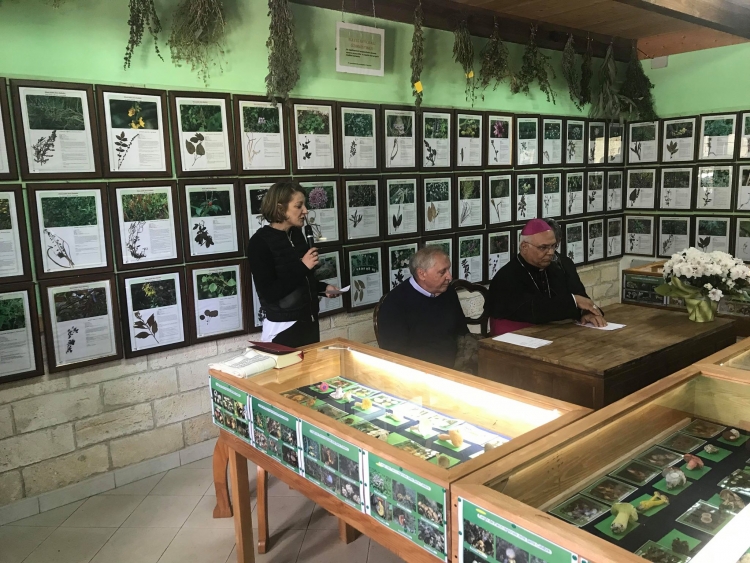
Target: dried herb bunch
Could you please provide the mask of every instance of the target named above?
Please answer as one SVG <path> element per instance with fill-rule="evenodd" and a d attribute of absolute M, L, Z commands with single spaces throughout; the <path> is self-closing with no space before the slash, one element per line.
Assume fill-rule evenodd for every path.
<path fill-rule="evenodd" d="M 413 93 L 417 110 L 420 108 L 423 96 L 423 91 L 421 83 L 421 75 L 424 65 L 424 39 L 423 32 L 424 14 L 422 8 L 422 4 L 420 0 L 415 8 L 414 17 L 414 27 L 412 40 L 411 59 L 411 81 Z"/>
<path fill-rule="evenodd" d="M 573 35 L 571 34 L 568 39 L 564 48 L 562 58 L 562 72 L 568 86 L 570 97 L 577 109 L 581 110 L 583 105 L 581 98 L 581 71 L 576 64 L 576 54 Z"/>
<path fill-rule="evenodd" d="M 597 95 L 592 102 L 589 115 L 594 118 L 623 122 L 628 115 L 632 110 L 632 102 L 625 96 L 620 93 L 617 81 L 617 69 L 613 52 L 613 46 L 611 43 L 604 57 L 599 76 L 599 90 Z"/>
<path fill-rule="evenodd" d="M 203 82 L 207 85 L 211 67 L 217 63 L 213 62 L 214 55 L 223 56 L 224 52 L 223 43 L 225 32 L 225 21 L 222 0 L 183 0 L 175 10 L 172 31 L 168 42 L 171 52 L 172 61 L 178 66 L 184 63 L 190 64 L 192 70 L 197 71 Z M 221 62 L 219 66 L 221 71 Z"/>
<path fill-rule="evenodd" d="M 454 32 L 454 43 L 453 50 L 454 60 L 462 66 L 466 79 L 466 89 L 465 87 L 466 100 L 471 102 L 473 108 L 476 97 L 476 83 L 473 70 L 474 58 L 474 50 L 466 18 L 458 24 L 458 26 Z"/>
<path fill-rule="evenodd" d="M 580 98 L 582 106 L 591 103 L 592 99 L 591 92 L 591 79 L 593 75 L 593 56 L 591 40 L 590 37 L 587 41 L 587 47 L 581 67 Z"/>
<path fill-rule="evenodd" d="M 130 34 L 124 58 L 124 69 L 130 68 L 132 56 L 135 48 L 141 45 L 145 31 L 147 28 L 154 41 L 154 47 L 158 57 L 163 60 L 158 47 L 158 34 L 162 29 L 154 4 L 154 0 L 129 0 L 130 16 L 128 22 L 130 29 Z"/>
<path fill-rule="evenodd" d="M 517 76 L 517 80 L 511 85 L 511 89 L 512 93 L 523 92 L 528 95 L 531 83 L 537 80 L 539 84 L 539 88 L 546 96 L 548 101 L 555 103 L 555 95 L 549 81 L 549 73 L 551 73 L 553 79 L 557 77 L 550 62 L 550 58 L 539 51 L 536 41 L 537 26 L 533 25 L 531 27 L 529 43 L 526 47 L 522 60 L 522 67 Z"/>
<path fill-rule="evenodd" d="M 268 58 L 268 74 L 265 78 L 268 98 L 274 102 L 277 96 L 287 102 L 289 98 L 289 93 L 294 87 L 299 79 L 300 54 L 295 40 L 293 19 L 288 0 L 268 0 L 270 18 L 269 35 L 266 45 L 269 51 Z"/>
<path fill-rule="evenodd" d="M 485 89 L 494 81 L 493 89 L 494 91 L 506 78 L 513 82 L 513 74 L 509 65 L 509 53 L 507 48 L 500 36 L 500 32 L 499 25 L 495 17 L 493 31 L 489 39 L 482 52 L 482 64 L 480 70 L 480 86 Z"/>
<path fill-rule="evenodd" d="M 622 93 L 631 100 L 634 105 L 634 115 L 630 118 L 642 121 L 652 121 L 658 119 L 654 106 L 654 102 L 652 92 L 653 84 L 645 74 L 634 43 L 632 50 L 631 57 L 626 72 L 625 82 L 622 89 Z"/>

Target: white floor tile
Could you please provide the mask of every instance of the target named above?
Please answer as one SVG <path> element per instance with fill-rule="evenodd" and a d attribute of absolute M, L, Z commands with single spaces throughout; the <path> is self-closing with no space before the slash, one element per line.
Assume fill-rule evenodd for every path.
<path fill-rule="evenodd" d="M 314 503 L 308 499 L 300 495 L 299 497 L 274 497 L 268 499 L 269 534 L 274 534 L 285 530 L 298 529 L 306 530 L 314 507 Z M 252 514 L 253 522 L 253 527 L 257 527 L 258 522 L 257 517 L 257 504 Z"/>
<path fill-rule="evenodd" d="M 370 541 L 366 536 L 361 536 L 351 543 L 347 545 L 340 541 L 337 530 L 307 530 L 298 558 L 296 563 L 329 563 L 335 561 L 344 561 L 348 563 L 367 563 L 369 545 Z"/>
<path fill-rule="evenodd" d="M 166 474 L 165 472 L 152 476 L 105 492 L 100 495 L 148 495 L 152 490 Z"/>
<path fill-rule="evenodd" d="M 266 554 L 258 554 L 257 549 L 257 529 L 254 529 L 254 536 L 255 540 L 254 545 L 255 559 L 256 563 L 295 563 L 305 535 L 305 530 L 289 530 L 281 534 L 272 535 L 269 539 L 269 544 Z M 237 563 L 236 545 L 225 563 Z"/>
<path fill-rule="evenodd" d="M 148 496 L 143 501 L 121 526 L 128 528 L 180 527 L 184 524 L 202 497 L 198 496 Z"/>
<path fill-rule="evenodd" d="M 157 563 L 179 530 L 175 528 L 120 528 L 109 540 L 90 563 Z"/>
<path fill-rule="evenodd" d="M 0 528 L 0 563 L 20 563 L 52 533 L 56 529 L 53 527 L 15 527 L 5 526 Z"/>
<path fill-rule="evenodd" d="M 308 529 L 327 529 L 338 530 L 338 518 L 332 515 L 327 511 L 316 504 L 309 522 Z"/>
<path fill-rule="evenodd" d="M 372 540 L 370 542 L 367 563 L 406 563 L 404 559 L 401 558 L 389 550 Z"/>
<path fill-rule="evenodd" d="M 86 501 L 82 500 L 48 511 L 36 515 L 31 517 L 10 523 L 9 526 L 55 527 L 58 527 Z"/>
<path fill-rule="evenodd" d="M 36 549 L 31 553 L 24 563 L 88 563 L 115 532 L 117 530 L 110 528 L 58 528 Z"/>
<path fill-rule="evenodd" d="M 213 511 L 216 504 L 215 497 L 209 496 L 204 496 L 195 508 L 183 526 L 185 528 L 229 528 L 234 529 L 234 518 L 213 518 Z"/>
<path fill-rule="evenodd" d="M 60 527 L 90 528 L 95 527 L 101 528 L 110 527 L 119 528 L 146 496 L 126 495 L 118 496 L 97 496 L 87 499 Z"/>
<path fill-rule="evenodd" d="M 150 492 L 150 495 L 189 496 L 204 495 L 209 488 L 213 488 L 213 475 L 210 469 L 204 469 L 184 467 L 180 467 L 169 471 Z"/>
<path fill-rule="evenodd" d="M 201 469 L 212 469 L 213 465 L 213 457 L 206 457 L 206 458 L 190 463 L 180 466 L 186 468 Z"/>
<path fill-rule="evenodd" d="M 287 484 L 280 480 L 270 475 L 269 474 L 268 489 L 268 496 L 297 496 L 302 497 L 301 493 L 295 490 L 290 488 Z"/>
<path fill-rule="evenodd" d="M 160 559 L 158 563 L 225 563 L 234 545 L 235 534 L 234 529 L 211 528 L 213 529 L 182 528 L 176 536 Z"/>

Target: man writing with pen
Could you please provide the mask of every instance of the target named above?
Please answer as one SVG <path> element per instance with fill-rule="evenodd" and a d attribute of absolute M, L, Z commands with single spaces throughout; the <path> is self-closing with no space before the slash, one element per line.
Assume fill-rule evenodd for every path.
<path fill-rule="evenodd" d="M 318 296 L 335 297 L 340 294 L 339 288 L 317 281 L 314 271 L 318 264 L 318 250 L 306 238 L 302 231 L 308 211 L 305 205 L 305 191 L 296 181 L 276 182 L 267 192 L 261 204 L 261 214 L 269 224 L 261 228 L 251 237 L 247 249 L 247 257 L 261 308 L 265 313 L 261 341 L 278 343 L 295 348 L 320 341 L 318 319 L 319 305 Z"/>

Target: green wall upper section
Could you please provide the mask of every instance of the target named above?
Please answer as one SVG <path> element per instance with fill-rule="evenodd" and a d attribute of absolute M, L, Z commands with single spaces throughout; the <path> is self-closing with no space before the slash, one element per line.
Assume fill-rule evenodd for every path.
<path fill-rule="evenodd" d="M 128 36 L 128 3 L 123 0 L 68 0 L 57 10 L 40 0 L 0 0 L 0 35 L 3 39 L 3 48 L 0 52 L 0 76 L 133 85 L 165 88 L 205 89 L 196 74 L 186 67 L 177 68 L 171 63 L 166 42 L 177 0 L 155 0 L 165 31 L 161 34 L 160 45 L 165 61 L 157 59 L 149 36 L 133 56 L 132 68 L 126 71 L 121 67 Z M 346 22 L 383 26 L 386 31 L 386 72 L 384 78 L 335 73 L 335 24 L 341 17 L 340 12 L 293 5 L 297 39 L 302 56 L 301 77 L 293 96 L 391 103 L 413 104 L 410 83 L 410 55 L 412 26 L 346 14 Z M 665 116 L 729 110 L 747 109 L 750 105 L 747 94 L 750 78 L 743 70 L 750 59 L 749 44 L 669 57 L 669 67 L 658 70 L 645 69 L 656 85 L 657 112 Z M 267 52 L 265 44 L 268 34 L 267 2 L 263 0 L 237 0 L 227 15 L 228 34 L 222 74 L 214 70 L 208 89 L 238 93 L 264 93 L 267 70 Z M 424 106 L 466 107 L 462 69 L 452 59 L 453 33 L 425 29 Z M 507 86 L 485 91 L 485 99 L 477 101 L 476 108 L 569 115 L 578 113 L 569 98 L 560 70 L 560 53 L 551 52 L 558 76 L 553 83 L 557 92 L 557 105 L 549 104 L 534 84 L 531 96 L 511 96 Z M 523 46 L 509 45 L 513 63 L 519 66 Z M 485 40 L 477 39 L 474 46 L 478 54 Z M 476 73 L 480 64 L 477 54 Z M 597 73 L 600 60 L 594 64 Z"/>

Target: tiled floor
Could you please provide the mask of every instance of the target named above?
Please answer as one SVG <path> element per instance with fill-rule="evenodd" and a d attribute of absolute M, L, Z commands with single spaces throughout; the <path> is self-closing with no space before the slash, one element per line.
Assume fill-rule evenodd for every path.
<path fill-rule="evenodd" d="M 215 501 L 210 457 L 208 458 L 75 503 L 0 527 L 0 563 L 232 563 L 236 561 L 233 520 L 212 518 Z M 328 563 L 332 561 L 351 563 L 398 563 L 404 561 L 363 535 L 347 546 L 338 539 L 338 521 L 303 496 L 272 477 L 269 482 L 269 521 L 271 550 L 266 554 L 255 558 L 260 563 Z M 254 492 L 256 467 L 249 463 L 251 488 Z"/>

